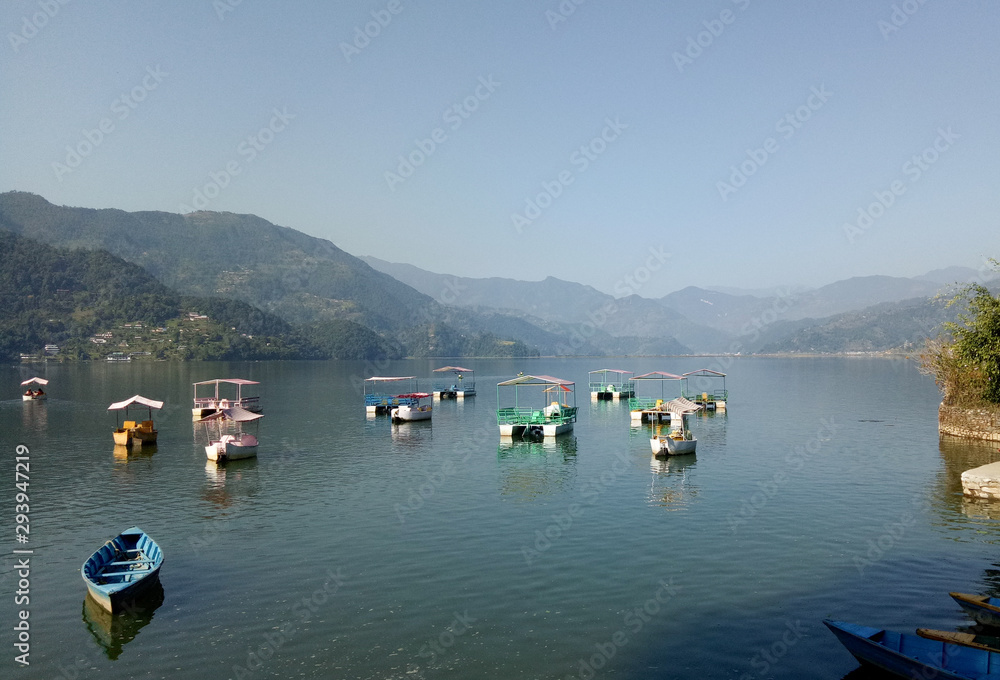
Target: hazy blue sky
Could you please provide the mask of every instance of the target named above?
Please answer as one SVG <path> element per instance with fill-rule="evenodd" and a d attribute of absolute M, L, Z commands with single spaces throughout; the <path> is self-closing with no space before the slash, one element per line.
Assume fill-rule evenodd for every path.
<path fill-rule="evenodd" d="M 550 275 L 613 292 L 624 288 L 652 298 L 689 285 L 759 287 L 786 284 L 820 285 L 859 274 L 913 276 L 946 265 L 982 266 L 984 257 L 1000 255 L 997 203 L 1000 169 L 1000 3 L 986 1 L 894 0 L 672 2 L 592 0 L 281 2 L 258 0 L 99 1 L 3 0 L 0 56 L 0 191 L 26 189 L 61 205 L 181 212 L 196 208 L 252 214 L 326 239 L 354 255 L 370 255 L 443 273 L 538 280 Z"/>

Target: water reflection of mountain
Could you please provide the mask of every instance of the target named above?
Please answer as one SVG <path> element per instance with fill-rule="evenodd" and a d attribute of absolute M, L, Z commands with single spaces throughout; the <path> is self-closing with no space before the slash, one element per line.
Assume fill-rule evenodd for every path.
<path fill-rule="evenodd" d="M 939 505 L 946 519 L 950 516 L 963 516 L 975 522 L 1000 520 L 1000 503 L 992 501 L 970 498 L 963 495 L 961 475 L 964 471 L 1000 460 L 1000 453 L 997 442 L 957 438 L 949 436 L 941 436 L 939 442 L 939 450 L 944 464 L 936 485 L 935 505 Z"/>
<path fill-rule="evenodd" d="M 152 620 L 156 609 L 162 605 L 164 600 L 164 590 L 158 581 L 154 586 L 150 587 L 141 597 L 125 606 L 125 610 L 117 614 L 110 613 L 88 595 L 84 598 L 82 618 L 87 628 L 109 659 L 116 660 L 122 652 L 124 645 L 134 639 L 142 628 L 149 624 Z"/>
<path fill-rule="evenodd" d="M 508 441 L 498 444 L 498 463 L 501 475 L 501 494 L 521 500 L 530 501 L 558 490 L 565 490 L 573 487 L 577 471 L 577 441 L 575 436 L 565 435 L 554 440 L 532 441 Z"/>
<path fill-rule="evenodd" d="M 692 474 L 697 462 L 696 454 L 690 455 L 660 457 L 652 456 L 650 464 L 652 473 L 649 493 L 648 497 L 650 505 L 659 506 L 671 511 L 681 510 L 690 505 L 697 497 L 700 491 L 698 486 L 692 482 Z"/>

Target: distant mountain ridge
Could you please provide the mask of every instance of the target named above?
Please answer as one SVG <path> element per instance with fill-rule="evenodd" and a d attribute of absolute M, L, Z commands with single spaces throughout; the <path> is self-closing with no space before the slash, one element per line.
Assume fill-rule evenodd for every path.
<path fill-rule="evenodd" d="M 558 355 L 657 354 L 786 351 L 805 345 L 836 346 L 834 341 L 819 342 L 807 330 L 834 323 L 826 332 L 845 332 L 849 323 L 836 316 L 872 309 L 856 318 L 854 332 L 862 332 L 862 324 L 900 326 L 889 304 L 931 298 L 951 279 L 960 280 L 978 274 L 969 268 L 949 267 L 912 278 L 881 276 L 855 277 L 814 289 L 790 288 L 762 296 L 689 286 L 656 300 L 634 294 L 619 299 L 586 285 L 548 277 L 540 281 L 521 281 L 496 277 L 479 279 L 439 274 L 370 257 L 356 258 L 328 242 L 250 215 L 209 212 L 185 214 L 59 207 L 32 193 L 0 193 L 0 228 L 56 246 L 105 250 L 142 267 L 181 294 L 233 298 L 272 313 L 291 323 L 360 338 L 342 323 L 350 321 L 375 332 L 399 352 L 428 356 L 459 356 L 481 352 L 497 355 L 553 354 Z M 873 333 L 867 346 L 882 352 L 906 333 Z M 328 348 L 341 346 L 332 338 Z"/>

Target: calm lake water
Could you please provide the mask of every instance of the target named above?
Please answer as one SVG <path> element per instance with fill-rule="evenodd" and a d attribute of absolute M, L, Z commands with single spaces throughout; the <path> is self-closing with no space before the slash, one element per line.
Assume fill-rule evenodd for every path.
<path fill-rule="evenodd" d="M 435 402 L 433 421 L 392 426 L 387 418 L 366 419 L 357 380 L 374 372 L 360 363 L 149 363 L 1 367 L 0 429 L 8 470 L 0 496 L 8 534 L 0 578 L 4 667 L 20 678 L 704 678 L 868 678 L 820 621 L 827 617 L 911 631 L 918 626 L 953 629 L 969 624 L 947 591 L 1000 593 L 1000 506 L 964 501 L 958 477 L 963 470 L 1000 458 L 997 447 L 938 438 L 936 419 L 939 390 L 908 361 L 864 358 L 470 360 L 480 394 L 472 400 Z M 729 411 L 694 419 L 698 455 L 661 461 L 651 459 L 647 427 L 631 429 L 626 404 L 589 401 L 587 372 L 603 367 L 679 373 L 707 366 L 728 372 Z M 164 550 L 162 593 L 139 612 L 111 619 L 88 610 L 79 566 L 104 540 L 133 524 L 148 531 Z M 218 466 L 205 460 L 203 426 L 191 423 L 191 382 L 220 377 L 261 380 L 264 409 L 258 459 Z M 495 419 L 496 383 L 521 371 L 576 380 L 580 413 L 575 432 L 553 443 L 501 443 Z M 13 455 L 18 442 L 31 448 L 30 668 L 14 663 L 14 564 Z M 163 401 L 156 452 L 114 456 L 108 404 L 138 393 Z M 46 403 L 21 403 L 17 384 L 38 372 L 51 380 Z M 426 377 L 444 361 L 387 362 L 377 373 Z"/>

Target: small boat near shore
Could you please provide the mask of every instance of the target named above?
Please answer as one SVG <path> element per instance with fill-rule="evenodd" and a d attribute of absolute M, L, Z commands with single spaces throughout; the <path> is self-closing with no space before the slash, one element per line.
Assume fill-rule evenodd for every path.
<path fill-rule="evenodd" d="M 38 377 L 33 377 L 21 382 L 21 387 L 28 387 L 22 395 L 22 401 L 39 401 L 46 400 L 47 396 L 42 387 L 50 382 L 46 379 Z M 33 389 L 32 385 L 38 385 L 37 389 Z"/>
<path fill-rule="evenodd" d="M 955 680 L 995 680 L 1000 677 L 1000 653 L 924 638 L 917 635 L 900 633 L 883 629 L 827 619 L 823 622 L 854 657 L 864 665 L 873 666 L 903 678 L 945 678 Z"/>
<path fill-rule="evenodd" d="M 81 568 L 81 574 L 91 597 L 108 612 L 115 613 L 127 607 L 157 582 L 164 557 L 160 548 L 150 536 L 137 527 L 131 527 L 109 540 L 89 557 Z"/>
<path fill-rule="evenodd" d="M 994 598 L 989 596 L 952 592 L 948 594 L 962 607 L 965 612 L 977 622 L 981 624 L 1000 628 L 1000 598 Z"/>
<path fill-rule="evenodd" d="M 157 440 L 157 434 L 152 417 L 152 410 L 162 408 L 164 402 L 153 400 L 139 395 L 135 395 L 129 399 L 111 404 L 107 409 L 119 412 L 124 411 L 124 420 L 119 426 L 116 412 L 116 428 L 113 433 L 115 446 L 138 447 L 155 444 Z M 138 423 L 134 420 L 129 419 L 130 408 L 147 407 L 147 419 Z"/>
<path fill-rule="evenodd" d="M 432 406 L 420 403 L 422 399 L 430 398 L 432 394 L 424 392 L 416 392 L 397 395 L 400 404 L 392 408 L 390 414 L 392 422 L 408 422 L 430 420 L 433 412 Z"/>
<path fill-rule="evenodd" d="M 916 632 L 918 636 L 928 639 L 951 643 L 988 651 L 1000 652 L 1000 637 L 979 635 L 972 633 L 953 631 L 946 631 L 923 628 L 918 628 Z"/>

